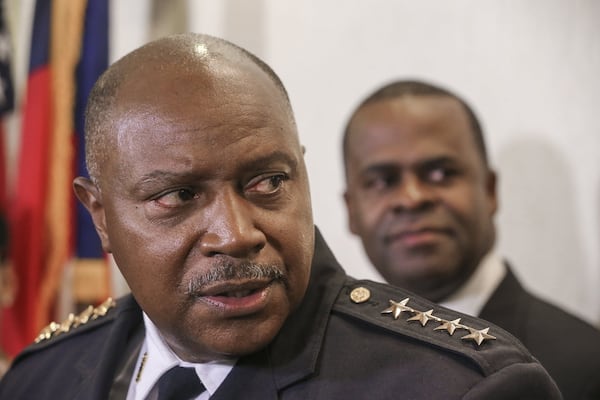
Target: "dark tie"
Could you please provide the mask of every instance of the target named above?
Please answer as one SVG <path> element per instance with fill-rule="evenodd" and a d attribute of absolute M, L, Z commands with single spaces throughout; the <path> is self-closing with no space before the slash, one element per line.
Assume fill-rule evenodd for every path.
<path fill-rule="evenodd" d="M 158 400 L 185 400 L 192 399 L 196 397 L 206 389 L 204 387 L 193 368 L 188 368 L 176 366 L 166 372 L 158 381 Z"/>

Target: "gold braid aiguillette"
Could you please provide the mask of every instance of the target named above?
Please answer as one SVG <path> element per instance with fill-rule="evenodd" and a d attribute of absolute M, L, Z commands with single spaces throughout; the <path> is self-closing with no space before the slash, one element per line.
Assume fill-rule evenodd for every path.
<path fill-rule="evenodd" d="M 108 311 L 116 305 L 116 303 L 112 298 L 108 298 L 105 302 L 96 307 L 88 306 L 84 311 L 77 315 L 69 314 L 66 320 L 61 323 L 52 322 L 41 330 L 40 334 L 36 337 L 35 342 L 36 343 L 53 338 L 63 333 L 67 333 L 72 329 L 86 324 L 90 321 L 105 316 Z"/>

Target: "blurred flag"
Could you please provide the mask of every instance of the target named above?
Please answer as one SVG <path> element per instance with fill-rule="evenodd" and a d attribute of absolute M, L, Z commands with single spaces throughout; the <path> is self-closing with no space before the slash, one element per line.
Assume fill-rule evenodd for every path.
<path fill-rule="evenodd" d="M 11 42 L 5 19 L 4 1 L 0 6 L 0 223 L 0 234 L 1 258 L 0 262 L 4 264 L 7 250 L 8 232 L 6 220 L 7 188 L 6 148 L 5 117 L 14 109 L 14 97 L 13 82 L 11 74 Z M 0 288 L 3 292 L 0 293 L 0 313 L 4 314 L 3 307 L 12 304 L 14 300 L 11 295 L 13 291 L 7 286 L 13 281 L 8 279 L 9 275 L 8 265 L 2 265 L 0 269 L 0 274 L 3 274 L 1 281 L 4 286 Z M 0 345 L 0 360 L 4 354 L 4 347 Z M 0 315 L 0 321 L 3 321 L 2 325 L 6 326 L 4 315 Z M 0 338 L 1 336 L 4 329 L 0 329 Z"/>
<path fill-rule="evenodd" d="M 4 3 L 0 3 L 0 98 L 0 212 L 4 214 L 6 210 L 7 191 L 6 182 L 6 158 L 5 147 L 6 141 L 4 127 L 4 117 L 14 109 L 14 95 L 13 82 L 11 72 L 11 42 L 5 19 Z"/>
<path fill-rule="evenodd" d="M 76 174 L 83 174 L 85 170 L 82 166 L 83 146 L 82 114 L 91 85 L 108 64 L 108 0 L 36 0 L 34 15 L 29 72 L 22 118 L 21 148 L 17 172 L 15 196 L 10 210 L 11 230 L 11 255 L 17 278 L 17 299 L 6 315 L 3 340 L 5 349 L 13 355 L 33 340 L 41 328 L 55 318 L 57 299 L 65 268 L 69 265 L 76 268 L 80 258 L 93 259 L 90 264 L 107 271 L 98 239 L 87 215 L 77 209 L 71 183 Z M 107 279 L 106 275 L 93 285 L 97 288 L 107 288 Z"/>

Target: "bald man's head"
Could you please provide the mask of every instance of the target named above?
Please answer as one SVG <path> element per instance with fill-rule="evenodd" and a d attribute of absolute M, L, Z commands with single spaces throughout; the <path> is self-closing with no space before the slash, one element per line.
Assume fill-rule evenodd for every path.
<path fill-rule="evenodd" d="M 103 73 L 94 86 L 89 96 L 86 111 L 85 120 L 86 164 L 90 176 L 94 182 L 98 182 L 101 169 L 111 145 L 115 144 L 113 135 L 108 136 L 114 116 L 114 107 L 123 87 L 132 84 L 149 85 L 153 84 L 143 79 L 146 74 L 164 71 L 176 71 L 183 76 L 193 73 L 203 72 L 208 79 L 217 72 L 221 75 L 229 69 L 234 70 L 245 66 L 256 68 L 265 73 L 281 92 L 292 122 L 294 119 L 287 91 L 279 78 L 269 66 L 250 52 L 226 40 L 202 34 L 186 33 L 163 38 L 145 45 L 128 54 L 113 64 Z"/>

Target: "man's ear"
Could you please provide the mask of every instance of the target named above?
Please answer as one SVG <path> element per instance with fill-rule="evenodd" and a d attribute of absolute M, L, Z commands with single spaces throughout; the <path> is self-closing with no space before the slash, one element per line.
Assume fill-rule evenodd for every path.
<path fill-rule="evenodd" d="M 79 200 L 85 207 L 91 215 L 95 228 L 101 240 L 103 250 L 108 253 L 111 253 L 109 237 L 107 231 L 105 210 L 103 205 L 100 192 L 98 188 L 90 179 L 83 177 L 76 177 L 73 183 L 74 190 L 76 195 Z"/>
<path fill-rule="evenodd" d="M 498 177 L 497 173 L 493 170 L 489 169 L 486 184 L 486 190 L 489 201 L 490 209 L 490 215 L 495 215 L 498 209 L 498 200 L 497 193 Z"/>
<path fill-rule="evenodd" d="M 354 206 L 352 200 L 352 199 L 347 190 L 343 192 L 343 196 L 346 206 L 348 222 L 348 227 L 351 233 L 356 234 L 358 234 L 355 217 L 354 218 L 355 212 Z"/>

